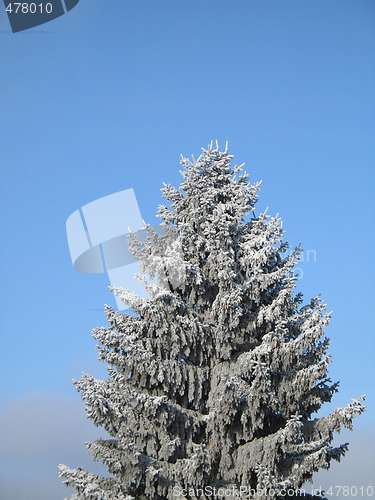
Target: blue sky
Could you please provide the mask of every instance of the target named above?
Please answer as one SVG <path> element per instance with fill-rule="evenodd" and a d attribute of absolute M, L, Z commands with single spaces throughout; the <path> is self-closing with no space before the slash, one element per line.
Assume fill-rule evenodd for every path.
<path fill-rule="evenodd" d="M 64 461 L 69 465 L 90 464 L 82 443 L 101 433 L 86 424 L 79 399 L 70 383 L 83 371 L 105 377 L 105 367 L 98 362 L 90 329 L 106 324 L 101 310 L 104 303 L 115 304 L 105 275 L 79 273 L 72 268 L 65 231 L 65 221 L 74 210 L 105 195 L 133 187 L 143 218 L 153 224 L 163 182 L 179 185 L 179 155 L 196 155 L 214 138 L 224 147 L 226 139 L 237 164 L 245 162 L 251 181 L 263 180 L 257 212 L 269 206 L 271 216 L 279 212 L 290 243 L 314 251 L 301 265 L 304 274 L 298 285 L 306 300 L 320 293 L 334 314 L 326 334 L 332 339 L 332 379 L 342 381 L 340 390 L 331 407 L 344 406 L 353 397 L 368 393 L 368 412 L 354 423 L 358 431 L 347 438 L 359 452 L 323 478 L 326 485 L 338 477 L 340 468 L 351 473 L 350 482 L 369 480 L 357 458 L 371 464 L 375 422 L 374 397 L 373 259 L 374 173 L 375 4 L 370 0 L 308 0 L 166 1 L 83 0 L 65 16 L 39 27 L 13 35 L 2 4 L 0 8 L 0 115 L 1 221 L 3 240 L 1 248 L 1 380 L 3 431 L 9 445 L 3 449 L 1 484 L 10 500 L 58 499 L 68 494 L 56 478 L 55 462 Z M 74 428 L 76 438 L 70 451 L 62 446 Z M 33 436 L 34 441 L 10 439 L 21 431 Z M 28 456 L 33 462 L 33 475 L 25 473 Z M 38 445 L 45 438 L 54 450 Z M 13 477 L 24 477 L 15 487 Z M 71 408 L 68 419 L 62 409 Z"/>

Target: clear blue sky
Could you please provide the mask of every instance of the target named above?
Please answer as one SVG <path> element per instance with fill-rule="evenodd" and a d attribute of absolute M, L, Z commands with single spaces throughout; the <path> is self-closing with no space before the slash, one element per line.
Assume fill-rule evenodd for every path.
<path fill-rule="evenodd" d="M 371 0 L 300 0 L 172 1 L 80 0 L 79 5 L 61 18 L 31 30 L 12 34 L 2 3 L 0 7 L 0 78 L 1 252 L 1 392 L 7 444 L 2 458 L 10 464 L 2 479 L 5 493 L 13 476 L 18 478 L 28 462 L 26 447 L 37 448 L 33 441 L 11 442 L 21 427 L 28 436 L 64 442 L 75 425 L 75 411 L 82 427 L 70 463 L 56 441 L 53 456 L 46 450 L 30 452 L 35 470 L 4 498 L 12 500 L 50 500 L 68 493 L 58 487 L 54 462 L 65 461 L 75 467 L 86 454 L 82 445 L 90 432 L 80 412 L 81 405 L 70 383 L 83 371 L 105 377 L 105 368 L 96 359 L 95 343 L 89 330 L 106 322 L 101 310 L 104 303 L 114 304 L 105 275 L 83 275 L 72 268 L 65 232 L 65 220 L 75 210 L 88 202 L 123 189 L 134 188 L 143 218 L 153 224 L 163 181 L 179 185 L 180 154 L 196 156 L 214 138 L 223 146 L 226 140 L 237 164 L 245 162 L 252 181 L 263 180 L 257 212 L 268 206 L 271 216 L 279 212 L 290 243 L 316 252 L 302 265 L 303 277 L 298 284 L 307 301 L 320 292 L 334 316 L 327 332 L 332 341 L 332 379 L 341 381 L 341 389 L 332 406 L 343 406 L 352 398 L 368 393 L 368 413 L 357 420 L 355 428 L 363 435 L 375 425 L 373 291 L 374 213 L 375 3 Z M 65 420 L 61 416 L 69 404 L 72 409 Z M 362 455 L 370 462 L 370 446 Z M 17 450 L 9 463 L 9 450 Z M 355 432 L 348 439 L 355 445 Z M 375 439 L 373 433 L 362 442 Z"/>

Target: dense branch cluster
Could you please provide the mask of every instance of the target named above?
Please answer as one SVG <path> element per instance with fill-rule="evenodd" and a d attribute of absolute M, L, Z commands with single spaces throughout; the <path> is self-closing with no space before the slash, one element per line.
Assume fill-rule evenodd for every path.
<path fill-rule="evenodd" d="M 328 468 L 332 459 L 340 460 L 348 446 L 331 447 L 332 436 L 343 426 L 351 428 L 353 418 L 364 410 L 361 398 L 323 418 L 312 418 L 324 403 L 330 401 L 338 386 L 327 377 L 329 341 L 324 334 L 330 314 L 325 313 L 325 305 L 319 297 L 302 307 L 302 295 L 295 292 L 296 277 L 293 271 L 301 248 L 289 253 L 280 218 L 253 213 L 260 184 L 251 185 L 241 166 L 231 166 L 232 155 L 210 145 L 197 160 L 182 159 L 183 181 L 179 189 L 164 185 L 163 194 L 170 206 L 159 206 L 158 215 L 162 221 L 163 235 L 147 226 L 147 238 L 140 242 L 133 234 L 130 246 L 142 269 L 141 278 L 151 297 L 143 299 L 124 289 L 112 289 L 134 313 L 121 314 L 106 306 L 107 327 L 94 329 L 93 336 L 98 342 L 99 358 L 108 364 L 109 378 L 103 382 L 85 374 L 75 385 L 85 402 L 87 417 L 107 431 L 111 438 L 86 444 L 93 458 L 104 463 L 110 473 L 108 478 L 60 465 L 60 474 L 65 484 L 76 489 L 75 499 L 169 499 L 175 499 L 178 490 L 182 499 L 210 498 L 201 491 L 206 487 L 262 490 L 261 499 L 276 498 L 267 492 L 270 488 L 299 489 L 319 469 Z"/>

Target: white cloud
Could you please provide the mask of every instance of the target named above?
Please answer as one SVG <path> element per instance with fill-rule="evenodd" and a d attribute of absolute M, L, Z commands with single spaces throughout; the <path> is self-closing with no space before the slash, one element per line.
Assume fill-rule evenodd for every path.
<path fill-rule="evenodd" d="M 375 495 L 375 484 L 374 480 L 375 476 L 375 432 L 373 428 L 356 421 L 354 424 L 354 431 L 352 432 L 345 430 L 335 437 L 333 444 L 336 446 L 348 442 L 350 447 L 344 458 L 339 462 L 333 462 L 328 471 L 319 471 L 314 477 L 314 488 L 321 488 L 326 491 L 326 495 L 332 485 L 332 495 L 326 497 L 338 500 L 346 500 L 347 498 L 358 497 L 368 498 L 366 491 L 368 486 L 373 486 L 373 495 Z M 348 490 L 339 490 L 339 486 L 348 486 L 350 490 L 353 486 L 352 492 L 347 493 Z M 363 493 L 359 490 L 363 486 Z M 306 488 L 306 491 L 310 492 L 310 490 Z"/>
<path fill-rule="evenodd" d="M 39 392 L 35 392 L 18 399 L 2 404 L 0 408 L 1 432 L 0 467 L 0 497 L 9 500 L 57 500 L 69 497 L 74 491 L 63 486 L 58 476 L 57 465 L 62 462 L 71 467 L 81 466 L 89 468 L 93 472 L 104 472 L 103 467 L 93 462 L 87 452 L 84 442 L 94 440 L 100 437 L 106 437 L 105 431 L 96 428 L 86 419 L 83 402 L 77 397 L 69 397 Z"/>

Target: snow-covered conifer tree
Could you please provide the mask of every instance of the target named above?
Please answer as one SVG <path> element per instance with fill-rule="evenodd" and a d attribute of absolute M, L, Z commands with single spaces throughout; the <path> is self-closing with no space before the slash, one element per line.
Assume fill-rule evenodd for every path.
<path fill-rule="evenodd" d="M 169 204 L 158 208 L 165 234 L 159 235 L 148 225 L 147 240 L 140 242 L 133 234 L 130 247 L 142 266 L 142 279 L 151 296 L 147 300 L 122 289 L 112 289 L 135 313 L 122 315 L 106 305 L 107 326 L 93 330 L 101 358 L 110 366 L 108 380 L 98 380 L 89 375 L 74 383 L 85 402 L 87 417 L 107 431 L 111 438 L 86 444 L 93 458 L 108 468 L 108 478 L 60 465 L 60 474 L 65 484 L 76 489 L 75 499 L 117 500 L 238 498 L 241 491 L 256 498 L 298 498 L 296 491 L 320 469 L 328 469 L 332 460 L 340 460 L 347 449 L 347 444 L 332 448 L 333 434 L 343 426 L 352 429 L 352 419 L 364 410 L 360 398 L 324 417 L 312 418 L 324 403 L 330 401 L 338 386 L 328 378 L 329 341 L 324 332 L 329 320 L 323 301 L 316 297 L 302 307 L 302 295 L 295 292 L 294 268 L 300 253 L 299 247 L 289 254 L 280 218 L 253 212 L 260 184 L 251 185 L 241 166 L 231 166 L 232 155 L 211 144 L 197 160 L 181 159 L 183 181 L 179 189 L 166 185 L 162 191 Z"/>

